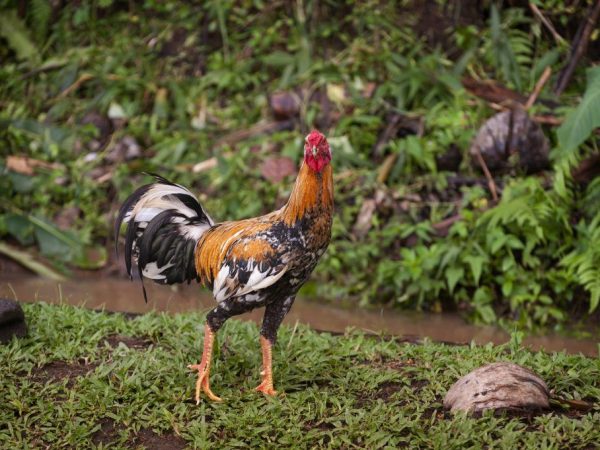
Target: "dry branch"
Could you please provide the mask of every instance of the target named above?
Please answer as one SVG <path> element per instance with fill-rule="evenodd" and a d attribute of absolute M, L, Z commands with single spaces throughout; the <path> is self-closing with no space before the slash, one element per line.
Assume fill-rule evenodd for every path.
<path fill-rule="evenodd" d="M 596 2 L 590 9 L 590 13 L 586 15 L 584 20 L 581 24 L 577 36 L 572 45 L 568 63 L 558 77 L 554 91 L 557 96 L 561 95 L 568 84 L 581 57 L 585 54 L 591 35 L 595 28 L 595 25 L 600 15 L 600 0 L 596 0 Z"/>

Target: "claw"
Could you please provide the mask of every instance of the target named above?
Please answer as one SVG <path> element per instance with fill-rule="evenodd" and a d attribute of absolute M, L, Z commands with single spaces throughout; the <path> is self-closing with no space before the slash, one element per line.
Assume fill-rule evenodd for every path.
<path fill-rule="evenodd" d="M 195 398 L 197 406 L 200 402 L 200 394 L 201 390 L 205 393 L 210 400 L 220 402 L 223 400 L 221 398 L 214 394 L 210 388 L 209 380 L 209 376 L 210 370 L 203 364 L 195 364 L 193 365 L 188 365 L 189 369 L 198 371 L 198 377 L 196 382 L 195 393 Z"/>
<path fill-rule="evenodd" d="M 198 371 L 198 376 L 195 388 L 195 396 L 196 404 L 198 405 L 200 401 L 200 394 L 201 390 L 207 395 L 210 400 L 215 401 L 223 401 L 211 391 L 209 382 L 210 366 L 211 357 L 214 338 L 214 334 L 207 323 L 205 330 L 204 348 L 201 361 L 199 364 L 194 364 L 188 365 L 189 369 Z"/>
<path fill-rule="evenodd" d="M 269 396 L 275 396 L 277 395 L 277 391 L 273 389 L 272 383 L 265 382 L 263 381 L 259 386 L 255 388 L 256 391 L 261 392 L 266 395 Z"/>

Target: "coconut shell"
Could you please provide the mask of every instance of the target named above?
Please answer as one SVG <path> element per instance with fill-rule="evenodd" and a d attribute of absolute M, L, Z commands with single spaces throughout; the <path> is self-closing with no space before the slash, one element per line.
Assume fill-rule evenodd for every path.
<path fill-rule="evenodd" d="M 512 363 L 499 362 L 486 365 L 475 370 L 459 379 L 450 389 L 444 399 L 444 407 L 453 411 L 477 412 L 489 409 L 549 409 L 549 393 L 546 383 L 535 373 L 528 369 Z"/>

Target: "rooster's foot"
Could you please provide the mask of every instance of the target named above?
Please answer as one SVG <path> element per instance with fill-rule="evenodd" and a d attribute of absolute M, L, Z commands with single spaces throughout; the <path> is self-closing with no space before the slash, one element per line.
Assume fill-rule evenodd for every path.
<path fill-rule="evenodd" d="M 256 391 L 261 392 L 266 395 L 269 396 L 276 396 L 278 391 L 274 390 L 272 382 L 264 381 L 259 385 L 259 386 L 255 388 Z"/>
<path fill-rule="evenodd" d="M 210 389 L 209 378 L 210 371 L 208 367 L 204 364 L 195 364 L 187 366 L 189 369 L 198 371 L 198 378 L 196 383 L 195 396 L 196 404 L 199 404 L 200 400 L 200 392 L 201 390 L 207 395 L 210 400 L 219 402 L 223 400 L 214 394 Z"/>

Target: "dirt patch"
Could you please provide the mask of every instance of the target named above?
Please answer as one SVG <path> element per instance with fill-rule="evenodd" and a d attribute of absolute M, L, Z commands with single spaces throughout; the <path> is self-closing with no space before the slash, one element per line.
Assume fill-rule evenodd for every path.
<path fill-rule="evenodd" d="M 316 429 L 324 432 L 333 430 L 335 427 L 333 424 L 319 420 L 308 420 L 303 425 L 303 429 L 308 432 L 308 431 Z M 329 435 L 325 435 L 321 437 L 324 445 L 328 445 L 331 441 L 331 437 Z"/>
<path fill-rule="evenodd" d="M 121 425 L 117 425 L 112 419 L 104 418 L 100 420 L 100 429 L 93 434 L 91 438 L 92 442 L 95 446 L 99 446 L 101 443 L 105 447 L 109 448 L 112 443 L 117 440 L 120 429 L 121 430 L 125 428 Z"/>
<path fill-rule="evenodd" d="M 397 392 L 399 392 L 402 388 L 406 386 L 405 384 L 391 381 L 388 381 L 380 384 L 375 392 L 364 392 L 359 395 L 356 400 L 356 406 L 360 408 L 364 407 L 370 403 L 379 399 L 387 403 L 387 402 L 392 401 L 390 397 Z M 401 405 L 405 404 L 405 402 L 401 401 Z"/>
<path fill-rule="evenodd" d="M 326 430 L 331 430 L 335 428 L 333 424 L 322 421 L 313 420 L 309 420 L 304 423 L 304 429 L 308 431 L 309 430 L 313 429 Z"/>
<path fill-rule="evenodd" d="M 185 440 L 173 433 L 171 433 L 160 435 L 149 429 L 141 429 L 131 443 L 136 446 L 141 445 L 148 449 L 157 450 L 176 450 L 185 449 L 187 445 Z"/>
<path fill-rule="evenodd" d="M 116 348 L 122 343 L 127 347 L 133 349 L 145 349 L 154 343 L 147 337 L 140 337 L 112 334 L 103 339 L 100 343 L 107 343 L 112 348 Z"/>
<path fill-rule="evenodd" d="M 380 399 L 385 402 L 389 401 L 390 397 L 395 393 L 401 390 L 405 385 L 401 383 L 395 382 L 383 382 L 378 388 L 373 398 L 376 399 Z"/>
<path fill-rule="evenodd" d="M 429 380 L 411 378 L 410 383 L 411 388 L 414 392 L 418 392 L 423 389 L 423 388 L 429 384 Z"/>
<path fill-rule="evenodd" d="M 93 371 L 98 365 L 98 363 L 90 363 L 84 359 L 80 359 L 74 363 L 70 363 L 63 361 L 54 361 L 49 363 L 38 369 L 33 371 L 32 376 L 33 381 L 40 383 L 46 383 L 47 381 L 56 382 L 62 381 L 64 379 L 68 379 L 68 386 L 71 387 L 76 377 L 84 376 Z"/>
<path fill-rule="evenodd" d="M 452 416 L 450 412 L 446 410 L 445 411 L 441 405 L 438 407 L 433 407 L 425 409 L 421 416 L 421 419 L 428 421 L 434 416 L 439 420 L 448 420 L 452 418 Z"/>
<path fill-rule="evenodd" d="M 129 437 L 126 444 L 126 448 L 134 448 L 141 446 L 148 449 L 157 450 L 176 450 L 185 449 L 187 445 L 185 440 L 173 433 L 169 433 L 160 435 L 149 429 L 142 428 L 138 433 Z M 118 440 L 120 433 L 126 428 L 121 424 L 117 423 L 113 420 L 108 418 L 103 418 L 100 422 L 100 429 L 93 434 L 91 438 L 93 444 L 98 447 L 101 443 L 105 447 L 110 448 L 114 442 Z"/>

